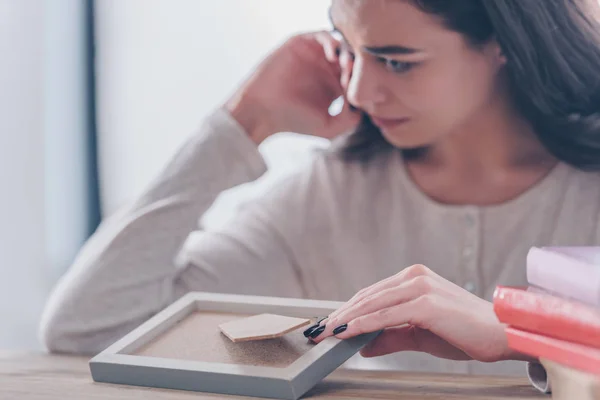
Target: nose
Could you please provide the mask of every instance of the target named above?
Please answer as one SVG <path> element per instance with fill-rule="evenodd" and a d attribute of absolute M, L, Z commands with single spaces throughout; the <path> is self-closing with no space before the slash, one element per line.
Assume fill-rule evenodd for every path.
<path fill-rule="evenodd" d="M 378 71 L 373 70 L 358 56 L 353 64 L 350 75 L 348 78 L 347 90 L 346 95 L 349 102 L 355 106 L 364 110 L 369 111 L 386 102 L 387 98 L 386 89 L 384 83 L 378 78 Z"/>

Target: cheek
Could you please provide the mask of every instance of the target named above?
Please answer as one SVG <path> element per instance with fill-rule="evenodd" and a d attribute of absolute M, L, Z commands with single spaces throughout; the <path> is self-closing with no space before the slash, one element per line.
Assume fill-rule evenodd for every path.
<path fill-rule="evenodd" d="M 460 99 L 460 104 L 468 111 L 476 111 L 488 104 L 495 94 L 495 88 L 498 76 L 498 72 L 496 68 L 488 64 L 486 59 L 480 56 L 472 57 L 471 62 L 464 62 L 455 74 L 455 83 L 457 94 L 457 98 Z"/>
<path fill-rule="evenodd" d="M 417 118 L 421 120 L 428 120 L 430 124 L 441 125 L 446 125 L 465 118 L 482 106 L 489 99 L 493 84 L 493 77 L 486 65 L 462 63 L 458 66 L 424 66 L 419 70 L 415 70 L 411 76 L 407 76 L 397 90 L 399 101 Z"/>

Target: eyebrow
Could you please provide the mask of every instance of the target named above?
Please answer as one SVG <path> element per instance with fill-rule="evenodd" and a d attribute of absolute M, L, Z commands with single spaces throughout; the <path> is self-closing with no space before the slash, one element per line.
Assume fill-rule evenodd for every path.
<path fill-rule="evenodd" d="M 383 55 L 409 55 L 419 53 L 423 50 L 411 48 L 403 46 L 393 45 L 387 45 L 389 46 L 373 47 L 364 47 L 365 51 L 371 54 L 380 56 Z M 344 36 L 342 32 L 334 25 L 333 20 L 331 13 L 331 7 L 328 12 L 329 20 L 332 27 L 332 31 L 340 35 L 344 41 L 347 41 Z"/>
<path fill-rule="evenodd" d="M 364 50 L 369 53 L 376 55 L 404 55 L 413 54 L 421 52 L 421 50 L 406 47 L 402 46 L 383 46 L 381 47 L 364 47 Z"/>

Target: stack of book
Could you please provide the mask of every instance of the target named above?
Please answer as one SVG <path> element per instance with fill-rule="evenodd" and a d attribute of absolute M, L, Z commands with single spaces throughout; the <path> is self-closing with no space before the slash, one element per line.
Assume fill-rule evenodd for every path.
<path fill-rule="evenodd" d="M 507 325 L 506 332 L 509 346 L 516 351 L 539 359 L 546 368 L 554 398 L 600 398 L 600 247 L 550 247 L 545 248 L 531 248 L 527 258 L 527 271 L 528 287 L 497 287 L 494 296 L 494 309 L 499 321 Z"/>

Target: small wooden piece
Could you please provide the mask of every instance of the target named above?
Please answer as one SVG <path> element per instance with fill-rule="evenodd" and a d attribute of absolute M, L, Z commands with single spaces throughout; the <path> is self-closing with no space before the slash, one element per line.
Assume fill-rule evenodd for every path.
<path fill-rule="evenodd" d="M 231 340 L 235 342 L 270 339 L 280 337 L 310 323 L 310 319 L 297 318 L 271 314 L 262 314 L 239 319 L 218 325 L 221 332 Z"/>

